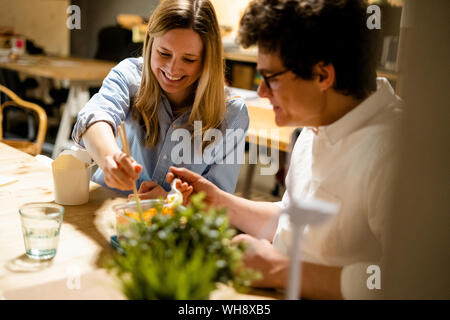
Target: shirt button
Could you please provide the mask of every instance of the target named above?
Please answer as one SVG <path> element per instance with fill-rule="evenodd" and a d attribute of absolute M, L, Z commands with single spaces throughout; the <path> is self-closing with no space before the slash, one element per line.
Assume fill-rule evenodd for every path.
<path fill-rule="evenodd" d="M 167 155 L 164 155 L 163 158 L 165 160 L 167 160 Z"/>

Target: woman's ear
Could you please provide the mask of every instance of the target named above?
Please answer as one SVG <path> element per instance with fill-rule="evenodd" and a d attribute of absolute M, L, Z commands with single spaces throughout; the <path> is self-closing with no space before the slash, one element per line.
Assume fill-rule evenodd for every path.
<path fill-rule="evenodd" d="M 333 86 L 335 81 L 335 71 L 334 66 L 330 63 L 326 64 L 323 62 L 318 62 L 313 68 L 313 70 L 314 74 L 318 76 L 317 81 L 318 79 L 319 88 L 323 91 L 325 91 Z"/>

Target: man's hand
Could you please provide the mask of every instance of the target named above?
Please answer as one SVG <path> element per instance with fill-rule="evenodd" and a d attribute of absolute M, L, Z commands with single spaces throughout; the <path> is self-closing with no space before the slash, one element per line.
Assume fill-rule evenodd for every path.
<path fill-rule="evenodd" d="M 240 234 L 233 238 L 232 243 L 237 243 L 242 242 L 246 244 L 246 249 L 243 260 L 245 267 L 247 267 L 261 272 L 263 278 L 252 282 L 252 286 L 267 288 L 284 288 L 286 285 L 289 263 L 289 258 L 279 253 L 269 241 L 265 239 L 258 239 L 246 234 Z"/>
<path fill-rule="evenodd" d="M 241 234 L 233 238 L 232 243 L 244 242 L 247 246 L 243 261 L 245 266 L 256 270 L 262 273 L 262 279 L 252 282 L 252 286 L 270 288 L 285 288 L 287 284 L 290 258 L 279 253 L 271 243 L 265 239 L 260 240 L 246 234 Z M 340 283 L 342 267 L 338 266 L 329 266 L 305 262 L 302 262 L 301 289 L 301 294 L 303 298 L 312 299 L 342 299 Z"/>
<path fill-rule="evenodd" d="M 192 188 L 191 192 L 199 193 L 200 192 L 204 192 L 206 197 L 204 199 L 207 204 L 217 204 L 217 201 L 221 192 L 219 188 L 205 178 L 200 175 L 189 170 L 184 168 L 171 167 L 169 172 L 166 177 L 167 181 L 171 183 L 175 177 L 182 181 L 183 185 L 187 183 L 187 186 Z"/>

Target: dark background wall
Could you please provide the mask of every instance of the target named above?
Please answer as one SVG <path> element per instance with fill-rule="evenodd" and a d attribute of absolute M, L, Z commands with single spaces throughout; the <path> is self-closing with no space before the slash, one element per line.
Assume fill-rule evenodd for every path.
<path fill-rule="evenodd" d="M 71 50 L 70 55 L 75 56 L 89 58 L 93 58 L 97 48 L 97 36 L 102 27 L 117 25 L 116 16 L 119 14 L 137 14 L 142 16 L 148 18 L 159 3 L 159 0 L 72 0 L 72 4 L 80 6 L 81 12 L 81 30 L 71 30 Z"/>

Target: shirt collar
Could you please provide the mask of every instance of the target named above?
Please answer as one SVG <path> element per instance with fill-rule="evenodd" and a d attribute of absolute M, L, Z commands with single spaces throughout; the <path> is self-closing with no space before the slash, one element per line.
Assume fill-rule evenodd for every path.
<path fill-rule="evenodd" d="M 175 118 L 175 115 L 174 117 L 170 103 L 170 102 L 164 92 L 161 92 L 161 100 L 163 107 L 164 111 L 168 114 L 169 118 L 171 121 L 182 122 L 182 123 L 187 122 L 188 119 L 191 112 L 191 109 L 190 109 L 177 117 L 179 118 Z"/>
<path fill-rule="evenodd" d="M 396 100 L 395 92 L 386 78 L 379 77 L 377 80 L 377 90 L 362 102 L 355 108 L 333 123 L 327 126 L 319 127 L 316 132 L 323 132 L 331 143 L 334 144 L 341 139 L 347 136 L 359 128 L 371 118 L 377 114 L 377 113 Z"/>
<path fill-rule="evenodd" d="M 171 119 L 173 119 L 173 116 L 171 108 L 170 103 L 165 93 L 161 90 L 161 102 L 165 111 L 166 111 L 170 118 Z"/>

